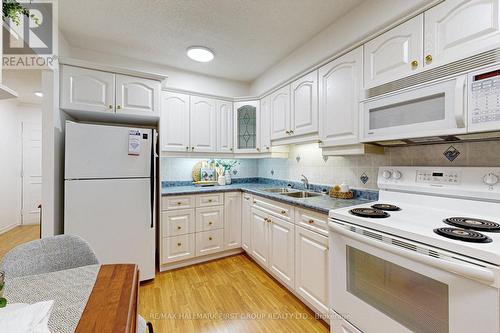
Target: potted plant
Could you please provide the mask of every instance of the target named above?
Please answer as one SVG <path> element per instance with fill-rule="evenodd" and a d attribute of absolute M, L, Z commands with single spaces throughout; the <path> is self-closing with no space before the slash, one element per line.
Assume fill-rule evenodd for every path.
<path fill-rule="evenodd" d="M 230 185 L 232 181 L 231 177 L 230 172 L 239 162 L 235 160 L 216 160 L 215 162 L 217 167 L 221 168 L 223 170 L 222 174 L 225 178 L 226 185 Z"/>

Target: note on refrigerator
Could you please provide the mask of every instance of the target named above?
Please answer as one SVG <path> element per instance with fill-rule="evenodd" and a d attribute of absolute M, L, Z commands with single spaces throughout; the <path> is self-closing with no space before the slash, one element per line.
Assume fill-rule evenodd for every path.
<path fill-rule="evenodd" d="M 137 156 L 140 155 L 141 145 L 141 132 L 135 129 L 131 129 L 130 128 L 129 133 L 128 154 Z"/>

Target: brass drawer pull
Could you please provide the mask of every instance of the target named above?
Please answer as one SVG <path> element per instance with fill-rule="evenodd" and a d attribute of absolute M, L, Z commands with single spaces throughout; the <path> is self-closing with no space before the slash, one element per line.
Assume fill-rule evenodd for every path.
<path fill-rule="evenodd" d="M 287 211 L 283 210 L 282 209 L 281 214 L 285 215 L 287 213 L 285 212 Z"/>
<path fill-rule="evenodd" d="M 178 244 L 177 242 L 177 246 L 181 246 L 183 244 L 179 242 Z"/>
<path fill-rule="evenodd" d="M 177 229 L 180 230 L 182 229 L 181 226 L 178 226 Z"/>
<path fill-rule="evenodd" d="M 425 57 L 426 64 L 430 64 L 431 63 L 433 59 L 432 54 L 431 56 L 430 54 Z"/>
<path fill-rule="evenodd" d="M 212 239 L 212 237 L 207 238 L 211 241 Z"/>
<path fill-rule="evenodd" d="M 415 60 L 411 62 L 411 65 L 412 69 L 416 69 L 418 66 L 418 62 L 419 61 Z"/>
<path fill-rule="evenodd" d="M 211 202 L 209 203 L 213 202 L 213 199 L 208 199 L 208 202 Z"/>
<path fill-rule="evenodd" d="M 307 222 L 310 224 L 314 224 L 314 219 L 313 221 L 312 219 Z"/>
<path fill-rule="evenodd" d="M 208 225 L 212 225 L 214 223 L 210 222 L 209 221 Z"/>
<path fill-rule="evenodd" d="M 108 107 L 109 109 L 113 109 L 113 105 L 110 104 Z"/>
<path fill-rule="evenodd" d="M 177 205 L 181 205 L 183 203 L 181 202 L 177 202 Z"/>

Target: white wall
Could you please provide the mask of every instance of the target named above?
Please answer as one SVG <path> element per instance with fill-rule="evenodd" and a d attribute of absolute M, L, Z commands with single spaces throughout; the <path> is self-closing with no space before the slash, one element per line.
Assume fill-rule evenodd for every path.
<path fill-rule="evenodd" d="M 363 3 L 329 26 L 257 78 L 250 86 L 250 95 L 259 95 L 297 75 L 311 67 L 318 64 L 389 25 L 400 18 L 433 1 L 434 0 L 368 0 Z"/>
<path fill-rule="evenodd" d="M 25 104 L 20 104 L 16 99 L 0 101 L 0 133 L 2 133 L 3 142 L 0 146 L 0 154 L 2 162 L 0 169 L 0 233 L 9 229 L 12 227 L 21 223 L 21 181 L 22 159 L 22 129 L 21 125 L 23 121 L 35 122 L 41 124 L 41 109 L 39 105 Z"/>

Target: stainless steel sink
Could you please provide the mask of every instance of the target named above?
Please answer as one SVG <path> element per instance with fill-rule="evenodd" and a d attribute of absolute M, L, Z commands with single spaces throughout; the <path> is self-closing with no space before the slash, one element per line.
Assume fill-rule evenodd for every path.
<path fill-rule="evenodd" d="M 263 189 L 262 191 L 273 193 L 285 194 L 289 193 L 293 193 L 298 192 L 298 190 L 294 190 L 289 188 L 269 188 L 267 189 Z"/>
<path fill-rule="evenodd" d="M 306 191 L 297 191 L 299 192 L 282 193 L 280 194 L 285 195 L 290 197 L 299 198 L 304 198 L 320 196 L 323 194 L 319 193 Z"/>

